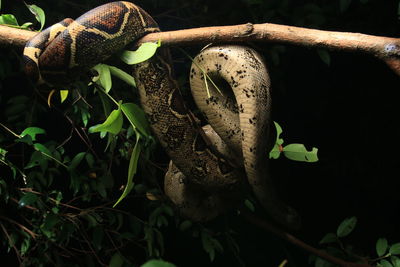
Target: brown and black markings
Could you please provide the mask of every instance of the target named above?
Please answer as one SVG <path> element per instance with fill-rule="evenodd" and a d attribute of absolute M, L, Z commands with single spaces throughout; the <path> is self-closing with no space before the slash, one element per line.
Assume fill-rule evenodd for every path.
<path fill-rule="evenodd" d="M 137 82 L 142 106 L 150 121 L 152 130 L 176 166 L 172 164 L 165 181 L 165 191 L 177 206 L 180 212 L 195 220 L 209 220 L 240 201 L 240 193 L 244 178 L 242 171 L 235 168 L 228 162 L 199 141 L 204 135 L 196 124 L 197 120 L 187 109 L 171 74 L 170 60 L 159 54 L 133 67 L 133 72 Z M 113 54 L 148 33 L 159 31 L 157 24 L 145 11 L 130 2 L 118 1 L 100 6 L 86 13 L 75 20 L 67 19 L 40 33 L 28 42 L 24 52 L 26 64 L 25 70 L 37 81 L 55 85 L 64 85 L 77 79 L 95 65 L 105 60 Z M 231 87 L 241 89 L 246 79 L 257 74 L 248 72 L 251 68 L 257 70 L 258 74 L 263 73 L 262 79 L 266 84 L 257 86 L 262 100 L 256 104 L 247 102 L 248 97 L 234 93 L 239 107 L 233 108 L 230 100 L 217 100 L 223 105 L 215 105 L 218 110 L 217 114 L 221 115 L 221 107 L 232 115 L 226 116 L 217 116 L 216 125 L 228 123 L 228 130 L 220 130 L 227 133 L 225 141 L 239 158 L 243 157 L 246 174 L 256 196 L 272 216 L 279 222 L 288 226 L 296 226 L 297 220 L 296 213 L 279 202 L 273 191 L 270 178 L 263 176 L 267 171 L 261 166 L 268 165 L 257 163 L 258 158 L 267 158 L 267 149 L 265 140 L 269 133 L 271 121 L 269 116 L 270 112 L 269 79 L 261 59 L 255 51 L 237 46 L 217 48 L 217 59 L 210 60 L 210 48 L 203 51 L 196 59 L 199 64 L 206 62 L 206 71 L 220 74 L 234 71 L 226 81 Z M 191 71 L 191 79 L 197 79 L 204 84 L 204 78 L 201 71 L 194 66 Z M 242 65 L 230 61 L 235 57 L 241 59 Z M 253 124 L 247 122 L 255 116 L 258 117 Z M 251 99 L 257 99 L 250 90 Z M 248 153 L 250 146 L 255 153 Z M 253 111 L 259 112 L 255 115 L 249 115 Z M 212 122 L 213 116 L 207 115 Z M 204 104 L 209 108 L 214 105 Z M 187 176 L 182 176 L 178 169 Z"/>

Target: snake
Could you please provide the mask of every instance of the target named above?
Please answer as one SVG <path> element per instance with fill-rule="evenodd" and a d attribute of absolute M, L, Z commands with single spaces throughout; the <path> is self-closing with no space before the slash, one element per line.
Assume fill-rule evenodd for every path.
<path fill-rule="evenodd" d="M 278 223 L 289 228 L 299 228 L 299 216 L 295 210 L 281 201 L 275 192 L 272 179 L 269 173 L 268 153 L 274 138 L 271 116 L 271 96 L 270 81 L 265 62 L 260 54 L 251 48 L 237 45 L 214 45 L 204 49 L 195 57 L 189 74 L 193 97 L 199 109 L 210 125 L 203 129 L 199 123 L 201 121 L 187 105 L 172 74 L 172 64 L 168 49 L 161 47 L 154 56 L 146 61 L 132 66 L 132 74 L 136 81 L 141 104 L 154 134 L 172 162 L 164 180 L 165 193 L 171 199 L 179 213 L 195 221 L 208 221 L 236 206 L 241 202 L 246 188 L 250 188 L 260 203 L 271 217 Z M 75 19 L 66 18 L 39 33 L 27 42 L 23 54 L 25 73 L 37 83 L 60 88 L 77 80 L 89 78 L 91 68 L 124 48 L 134 45 L 136 41 L 147 34 L 161 31 L 157 23 L 146 11 L 131 2 L 117 1 L 98 6 Z"/>

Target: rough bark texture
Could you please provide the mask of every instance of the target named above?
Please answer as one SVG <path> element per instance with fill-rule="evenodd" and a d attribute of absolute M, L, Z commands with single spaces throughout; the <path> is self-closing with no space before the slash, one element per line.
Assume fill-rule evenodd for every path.
<path fill-rule="evenodd" d="M 289 44 L 308 47 L 314 47 L 352 52 L 360 52 L 370 54 L 381 59 L 400 76 L 400 39 L 387 37 L 376 36 L 357 33 L 326 31 L 274 24 L 254 24 L 249 23 L 241 25 L 225 26 L 206 27 L 148 34 L 138 42 L 153 42 L 161 39 L 163 46 L 205 44 L 222 42 L 226 43 L 255 42 L 269 42 Z M 28 40 L 35 35 L 35 32 L 17 29 L 4 26 L 0 26 L 0 45 L 16 46 L 23 47 Z"/>

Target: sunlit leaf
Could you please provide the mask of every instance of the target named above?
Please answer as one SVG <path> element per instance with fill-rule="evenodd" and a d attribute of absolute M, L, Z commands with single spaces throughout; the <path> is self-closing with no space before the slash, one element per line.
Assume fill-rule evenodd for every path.
<path fill-rule="evenodd" d="M 67 90 L 60 90 L 59 94 L 60 92 L 61 103 L 63 103 L 66 99 L 68 95 L 69 91 Z"/>
<path fill-rule="evenodd" d="M 123 120 L 123 118 L 121 112 L 121 106 L 119 106 L 119 108 L 115 110 L 113 110 L 107 118 L 105 122 L 101 124 L 90 127 L 89 130 L 90 133 L 99 132 L 109 132 L 113 134 L 118 134 L 122 128 Z"/>
<path fill-rule="evenodd" d="M 281 132 L 282 134 L 282 129 L 280 125 L 276 122 L 274 120 L 274 124 L 276 131 L 276 138 L 274 146 L 270 152 L 269 154 L 269 158 L 272 159 L 277 159 L 279 158 L 282 151 L 281 150 L 281 146 L 283 143 L 284 142 L 282 138 L 280 138 Z"/>
<path fill-rule="evenodd" d="M 8 151 L 2 148 L 0 148 L 0 160 L 5 160 L 5 157 L 8 152 Z"/>
<path fill-rule="evenodd" d="M 43 10 L 44 9 L 42 9 L 36 5 L 32 4 L 30 5 L 26 4 L 26 5 L 32 14 L 34 14 L 36 19 L 40 24 L 41 26 L 39 30 L 40 32 L 43 28 L 45 23 L 45 14 Z"/>
<path fill-rule="evenodd" d="M 160 46 L 156 43 L 146 42 L 148 43 L 144 43 L 135 51 L 128 51 L 126 50 L 121 53 L 120 58 L 127 64 L 131 65 L 140 63 L 145 61 L 150 58 L 155 54 L 157 49 Z"/>
<path fill-rule="evenodd" d="M 44 134 L 46 133 L 44 129 L 36 127 L 29 127 L 27 128 L 21 132 L 20 136 L 23 137 L 27 135 L 29 135 L 30 136 L 32 141 L 36 141 L 36 135 L 40 134 Z"/>
<path fill-rule="evenodd" d="M 132 152 L 128 169 L 127 183 L 126 184 L 124 190 L 122 194 L 115 204 L 112 206 L 114 207 L 127 196 L 132 189 L 134 185 L 133 180 L 134 175 L 136 174 L 138 161 L 141 150 L 141 146 L 139 142 L 139 138 L 137 138 L 136 143 L 134 147 Z"/>
<path fill-rule="evenodd" d="M 17 21 L 17 20 L 14 15 L 10 14 L 2 14 L 4 15 L 0 15 L 0 24 L 10 25 L 14 26 L 18 26 L 19 25 Z"/>
<path fill-rule="evenodd" d="M 136 87 L 136 83 L 134 77 L 120 69 L 113 66 L 109 66 L 110 73 L 114 76 L 115 76 L 128 84 L 132 86 Z"/>
<path fill-rule="evenodd" d="M 147 137 L 150 135 L 150 128 L 144 112 L 139 106 L 133 103 L 125 103 L 121 105 L 121 107 L 122 111 L 125 115 L 133 127 L 139 130 L 140 133 Z"/>
<path fill-rule="evenodd" d="M 45 145 L 38 143 L 33 144 L 33 146 L 39 151 L 49 156 L 51 156 L 51 153 L 48 148 L 44 146 Z"/>
<path fill-rule="evenodd" d="M 307 151 L 307 150 L 303 144 L 290 144 L 283 147 L 283 152 L 285 156 L 289 159 L 297 161 L 308 162 L 314 162 L 318 161 L 318 155 L 317 157 L 318 149 L 314 147 L 313 147 L 311 151 Z"/>
<path fill-rule="evenodd" d="M 34 23 L 28 22 L 25 23 L 19 27 L 22 29 L 29 29 L 29 27 Z"/>
<path fill-rule="evenodd" d="M 107 93 L 109 92 L 112 86 L 112 81 L 109 66 L 105 64 L 99 64 L 92 68 L 94 69 L 98 72 L 99 76 L 99 77 L 95 82 L 101 86 Z"/>

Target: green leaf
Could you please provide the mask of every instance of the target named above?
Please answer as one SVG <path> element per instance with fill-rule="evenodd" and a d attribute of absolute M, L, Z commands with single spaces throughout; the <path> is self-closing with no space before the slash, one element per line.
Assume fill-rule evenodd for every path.
<path fill-rule="evenodd" d="M 150 134 L 150 128 L 144 112 L 139 106 L 133 103 L 126 103 L 121 105 L 121 107 L 122 111 L 130 123 L 134 128 L 139 130 L 139 131 L 143 136 L 148 137 Z"/>
<path fill-rule="evenodd" d="M 184 231 L 188 230 L 192 225 L 193 224 L 190 220 L 186 220 L 182 222 L 179 227 L 179 230 L 183 232 Z"/>
<path fill-rule="evenodd" d="M 379 263 L 382 267 L 393 267 L 393 265 L 388 261 L 384 259 L 382 260 L 380 260 Z"/>
<path fill-rule="evenodd" d="M 101 86 L 107 93 L 109 92 L 112 86 L 112 81 L 111 77 L 110 70 L 109 66 L 105 64 L 99 64 L 93 67 L 98 73 L 99 75 L 97 80 L 94 81 Z"/>
<path fill-rule="evenodd" d="M 395 256 L 391 256 L 390 259 L 391 262 L 394 267 L 400 267 L 400 258 Z"/>
<path fill-rule="evenodd" d="M 67 90 L 60 90 L 59 93 L 60 93 L 61 103 L 63 103 L 66 99 L 68 95 L 69 91 Z"/>
<path fill-rule="evenodd" d="M 331 60 L 330 55 L 326 50 L 318 49 L 317 52 L 322 61 L 328 66 L 330 66 Z"/>
<path fill-rule="evenodd" d="M 18 205 L 21 207 L 23 207 L 27 205 L 31 205 L 35 203 L 38 199 L 38 195 L 31 192 L 28 192 L 19 200 Z"/>
<path fill-rule="evenodd" d="M 22 29 L 29 29 L 29 27 L 34 23 L 28 22 L 25 23 L 19 27 Z"/>
<path fill-rule="evenodd" d="M 112 257 L 109 264 L 109 267 L 121 267 L 123 265 L 124 261 L 123 257 L 122 256 L 119 252 L 116 252 Z"/>
<path fill-rule="evenodd" d="M 320 240 L 319 244 L 324 244 L 333 243 L 338 241 L 336 234 L 333 233 L 329 233 L 327 234 Z"/>
<path fill-rule="evenodd" d="M 357 222 L 357 218 L 353 216 L 354 217 L 347 218 L 344 220 L 342 222 L 338 227 L 337 232 L 337 236 L 341 238 L 342 237 L 344 237 L 348 235 L 353 231 L 355 227 Z"/>
<path fill-rule="evenodd" d="M 246 199 L 245 198 L 244 204 L 250 211 L 255 212 L 255 207 L 254 205 L 250 200 Z"/>
<path fill-rule="evenodd" d="M 29 241 L 32 239 L 28 238 L 25 238 L 22 243 L 21 246 L 21 250 L 20 248 L 21 255 L 25 255 L 26 254 L 30 247 L 31 242 Z"/>
<path fill-rule="evenodd" d="M 20 142 L 25 143 L 29 145 L 33 145 L 33 143 L 32 139 L 30 135 L 26 135 L 20 138 L 15 140 L 15 142 Z"/>
<path fill-rule="evenodd" d="M 90 168 L 92 169 L 94 165 L 95 161 L 95 160 L 92 154 L 90 153 L 86 153 L 85 158 L 87 163 L 89 167 Z"/>
<path fill-rule="evenodd" d="M 396 243 L 392 245 L 391 246 L 389 250 L 389 253 L 393 255 L 400 255 L 400 243 Z"/>
<path fill-rule="evenodd" d="M 0 160 L 3 160 L 4 162 L 7 152 L 8 154 L 8 151 L 4 149 L 0 148 Z"/>
<path fill-rule="evenodd" d="M 124 190 L 122 194 L 115 204 L 112 206 L 114 207 L 127 196 L 132 189 L 134 185 L 133 180 L 134 175 L 136 174 L 138 161 L 141 150 L 141 146 L 139 142 L 139 138 L 137 138 L 136 143 L 133 149 L 130 160 L 128 171 L 127 182 L 125 186 Z"/>
<path fill-rule="evenodd" d="M 48 148 L 43 145 L 39 143 L 35 143 L 34 145 L 33 143 L 34 148 L 43 153 L 47 156 L 50 156 L 48 157 L 52 158 L 51 155 L 51 153 Z"/>
<path fill-rule="evenodd" d="M 26 4 L 26 5 L 32 14 L 34 14 L 36 19 L 41 25 L 40 29 L 39 30 L 40 32 L 43 28 L 45 23 L 45 14 L 43 10 L 39 7 L 33 4 L 30 5 Z"/>
<path fill-rule="evenodd" d="M 219 241 L 211 236 L 205 231 L 203 230 L 201 233 L 201 237 L 203 249 L 209 254 L 210 260 L 211 261 L 213 261 L 215 258 L 215 253 L 216 251 L 221 252 L 223 252 L 223 248 Z"/>
<path fill-rule="evenodd" d="M 67 167 L 71 170 L 75 170 L 77 167 L 81 162 L 85 156 L 86 154 L 86 152 L 81 152 L 77 154 L 76 154 L 69 165 L 69 167 Z"/>
<path fill-rule="evenodd" d="M 379 238 L 377 241 L 376 246 L 376 250 L 377 254 L 379 257 L 383 256 L 386 252 L 388 248 L 388 243 L 386 238 Z"/>
<path fill-rule="evenodd" d="M 43 224 L 40 227 L 43 233 L 48 237 L 50 237 L 55 234 L 51 231 L 60 220 L 59 216 L 51 213 L 47 214 Z"/>
<path fill-rule="evenodd" d="M 269 158 L 272 159 L 277 159 L 280 157 L 281 151 L 281 145 L 282 145 L 284 141 L 280 136 L 282 132 L 282 128 L 281 127 L 278 123 L 274 121 L 274 125 L 276 130 L 276 140 L 274 146 L 270 152 L 269 154 Z"/>
<path fill-rule="evenodd" d="M 36 141 L 36 135 L 40 134 L 44 134 L 46 133 L 44 129 L 36 127 L 29 127 L 22 131 L 23 132 L 19 135 L 22 137 L 29 135 L 31 137 L 32 141 Z"/>
<path fill-rule="evenodd" d="M 317 157 L 318 149 L 313 147 L 311 151 L 307 151 L 307 150 L 303 144 L 288 144 L 290 145 L 286 145 L 283 149 L 283 153 L 288 159 L 296 161 L 309 162 L 314 162 L 318 161 L 318 155 Z"/>
<path fill-rule="evenodd" d="M 82 121 L 84 126 L 86 127 L 90 117 L 90 113 L 86 110 L 81 109 L 83 110 L 81 110 L 81 115 Z"/>
<path fill-rule="evenodd" d="M 161 260 L 157 260 L 153 259 L 148 261 L 142 265 L 140 266 L 143 267 L 176 267 L 175 265 L 169 262 Z"/>
<path fill-rule="evenodd" d="M 10 14 L 4 14 L 0 16 L 0 24 L 10 25 L 13 26 L 17 26 L 19 25 L 17 21 L 17 20 L 14 15 Z"/>
<path fill-rule="evenodd" d="M 110 73 L 114 76 L 115 76 L 128 84 L 134 87 L 136 87 L 136 83 L 134 77 L 122 70 L 113 66 L 109 66 Z"/>
<path fill-rule="evenodd" d="M 123 118 L 121 112 L 121 105 L 119 105 L 118 109 L 112 111 L 104 123 L 90 127 L 89 130 L 90 133 L 99 132 L 108 132 L 114 134 L 118 134 L 122 128 L 123 120 Z"/>
<path fill-rule="evenodd" d="M 156 43 L 146 42 L 148 43 L 144 43 L 135 51 L 128 51 L 126 50 L 122 52 L 120 56 L 121 60 L 130 65 L 137 64 L 145 61 L 150 58 L 155 54 L 157 49 L 160 46 Z"/>

